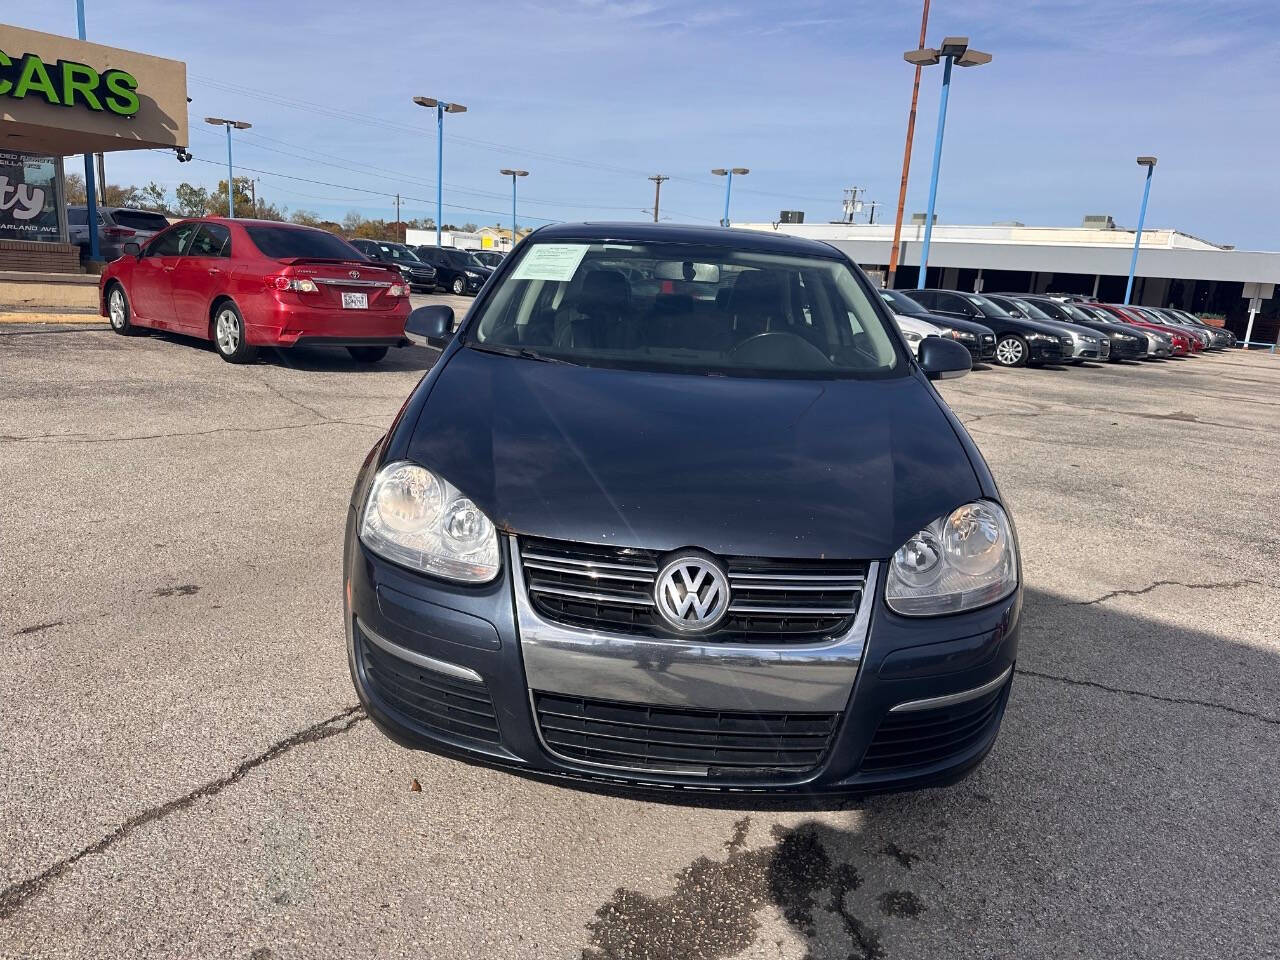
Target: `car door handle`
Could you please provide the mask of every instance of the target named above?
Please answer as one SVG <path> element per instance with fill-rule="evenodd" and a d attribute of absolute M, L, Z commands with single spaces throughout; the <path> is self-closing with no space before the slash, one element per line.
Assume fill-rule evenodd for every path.
<path fill-rule="evenodd" d="M 218 268 L 209 268 L 208 273 L 212 276 L 219 275 L 222 271 Z"/>
<path fill-rule="evenodd" d="M 173 266 L 164 266 L 163 268 L 165 272 L 169 272 L 170 273 L 174 271 L 175 267 Z"/>

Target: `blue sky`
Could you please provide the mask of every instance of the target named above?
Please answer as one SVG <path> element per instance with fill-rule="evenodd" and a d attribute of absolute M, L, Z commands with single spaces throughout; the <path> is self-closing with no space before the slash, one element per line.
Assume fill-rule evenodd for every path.
<path fill-rule="evenodd" d="M 415 93 L 459 101 L 470 110 L 445 122 L 445 221 L 509 222 L 509 183 L 496 171 L 514 165 L 532 171 L 521 185 L 523 219 L 634 219 L 653 201 L 649 173 L 665 173 L 662 211 L 680 221 L 714 223 L 722 213 L 723 181 L 707 173 L 713 166 L 746 165 L 752 174 L 734 181 L 733 220 L 770 220 L 783 208 L 803 209 L 811 222 L 837 218 L 842 188 L 856 183 L 884 204 L 877 220 L 893 216 L 912 75 L 900 56 L 919 36 L 920 0 L 672 3 L 665 0 L 431 3 L 227 0 L 214 4 L 152 0 L 87 0 L 89 39 L 187 61 L 194 155 L 223 162 L 222 132 L 199 121 L 206 115 L 231 116 L 255 124 L 236 143 L 237 164 L 262 169 L 262 193 L 276 203 L 338 217 L 350 210 L 390 218 L 393 200 L 358 190 L 405 194 L 404 216 L 434 215 L 435 116 L 410 102 Z M 996 57 L 990 66 L 955 73 L 938 203 L 939 222 L 1077 224 L 1085 213 L 1110 213 L 1122 224 L 1134 224 L 1142 186 L 1137 154 L 1159 156 L 1148 221 L 1247 248 L 1276 249 L 1280 191 L 1273 163 L 1280 141 L 1280 7 L 1271 0 L 933 0 L 929 40 L 962 33 Z M 108 157 L 111 181 L 214 182 L 222 172 L 208 163 L 177 164 L 171 156 L 139 152 Z M 924 209 L 941 70 L 925 70 L 907 212 Z M 74 34 L 74 0 L 47 0 L 8 11 L 18 26 Z M 331 186 L 285 180 L 274 173 L 327 181 Z"/>

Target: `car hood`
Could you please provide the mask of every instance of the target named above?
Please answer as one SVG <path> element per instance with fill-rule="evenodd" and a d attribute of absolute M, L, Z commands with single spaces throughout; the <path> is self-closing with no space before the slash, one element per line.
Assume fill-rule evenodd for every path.
<path fill-rule="evenodd" d="M 437 471 L 479 504 L 501 530 L 568 540 L 666 550 L 695 545 L 722 555 L 875 559 L 888 557 L 919 528 L 982 493 L 974 468 L 934 393 L 914 375 L 885 380 L 808 381 L 672 374 L 574 366 L 495 355 L 464 347 L 450 358 L 431 389 L 407 451 L 411 459 Z"/>

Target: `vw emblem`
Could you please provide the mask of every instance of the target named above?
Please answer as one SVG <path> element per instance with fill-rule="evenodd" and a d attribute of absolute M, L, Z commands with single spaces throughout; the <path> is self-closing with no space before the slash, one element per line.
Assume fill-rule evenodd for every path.
<path fill-rule="evenodd" d="M 356 270 L 350 270 L 349 273 L 349 277 L 354 280 L 360 278 L 360 272 Z"/>
<path fill-rule="evenodd" d="M 722 568 L 714 560 L 699 554 L 683 554 L 673 558 L 659 571 L 655 582 L 654 597 L 657 611 L 665 623 L 676 631 L 688 632 L 709 630 L 718 624 L 728 612 L 730 597 L 729 582 Z"/>

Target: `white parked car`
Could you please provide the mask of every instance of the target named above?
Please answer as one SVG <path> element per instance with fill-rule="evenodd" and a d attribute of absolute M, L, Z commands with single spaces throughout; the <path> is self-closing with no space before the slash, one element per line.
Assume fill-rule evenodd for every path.
<path fill-rule="evenodd" d="M 941 336 L 940 328 L 928 322 L 912 317 L 895 313 L 894 319 L 911 349 L 918 355 L 919 346 L 925 337 L 934 336 Z"/>

